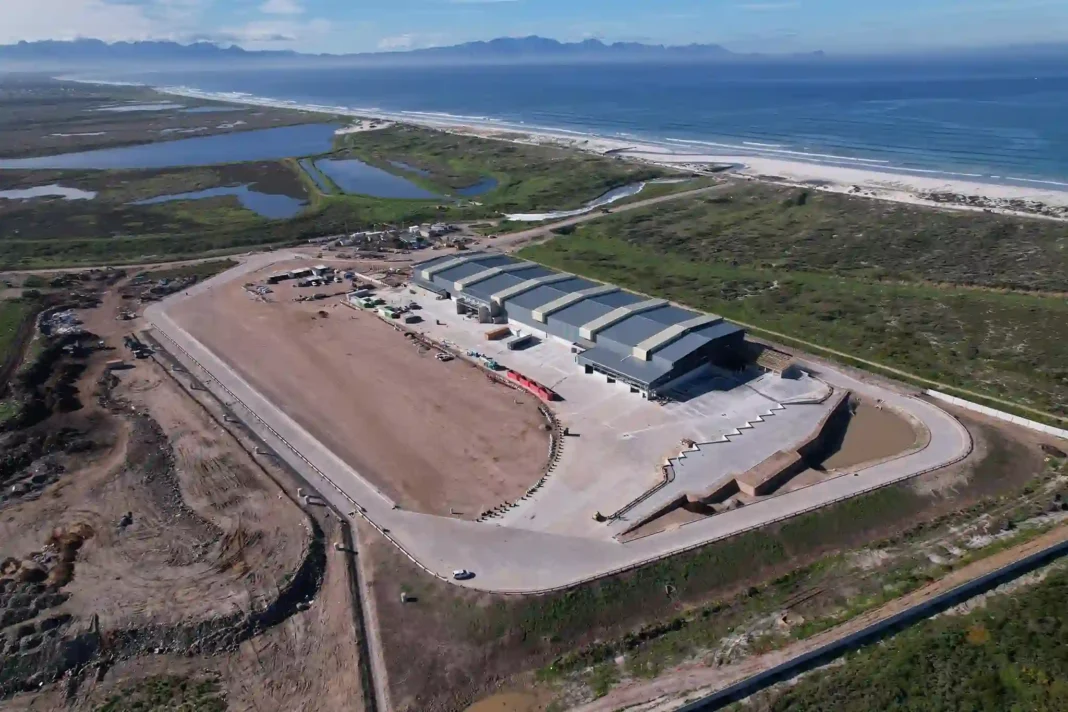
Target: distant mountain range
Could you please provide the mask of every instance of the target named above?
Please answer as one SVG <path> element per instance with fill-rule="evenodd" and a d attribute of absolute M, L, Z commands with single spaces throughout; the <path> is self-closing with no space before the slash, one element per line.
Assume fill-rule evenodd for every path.
<path fill-rule="evenodd" d="M 336 55 L 299 53 L 291 51 L 250 51 L 237 46 L 222 46 L 205 42 L 190 44 L 156 41 L 105 43 L 99 40 L 21 42 L 13 45 L 0 45 L 0 69 L 14 64 L 23 69 L 36 65 L 43 69 L 70 68 L 131 63 L 155 65 L 224 64 L 228 65 L 297 64 L 303 65 L 330 64 L 502 63 L 509 62 L 523 63 L 589 61 L 617 62 L 638 61 L 739 61 L 759 59 L 760 55 L 737 54 L 715 44 L 695 44 L 684 46 L 651 45 L 631 42 L 605 43 L 595 39 L 574 43 L 563 43 L 553 39 L 531 36 L 522 38 L 502 38 L 453 46 L 403 51 Z"/>
<path fill-rule="evenodd" d="M 825 58 L 822 52 L 802 54 L 739 54 L 715 44 L 694 44 L 682 46 L 653 45 L 631 42 L 605 43 L 596 39 L 567 43 L 536 36 L 519 38 L 504 38 L 417 50 L 351 54 L 313 54 L 290 51 L 258 51 L 204 42 L 185 44 L 166 41 L 123 42 L 109 43 L 93 39 L 27 42 L 0 46 L 0 70 L 79 70 L 98 67 L 144 68 L 181 67 L 355 66 L 439 64 L 470 64 L 608 62 L 721 62 L 820 61 Z M 913 59 L 931 58 L 998 61 L 1020 59 L 1068 59 L 1068 44 L 1055 44 L 998 47 L 912 54 Z"/>

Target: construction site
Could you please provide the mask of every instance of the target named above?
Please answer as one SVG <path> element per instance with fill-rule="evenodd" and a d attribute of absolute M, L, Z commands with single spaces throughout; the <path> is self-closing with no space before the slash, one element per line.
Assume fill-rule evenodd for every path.
<path fill-rule="evenodd" d="M 147 688 L 170 685 L 225 701 L 234 709 L 297 709 L 313 698 L 321 709 L 457 710 L 499 690 L 499 680 L 643 619 L 663 587 L 630 605 L 618 624 L 581 625 L 578 636 L 520 635 L 515 627 L 532 611 L 640 574 L 639 565 L 680 563 L 711 546 L 731 546 L 754 528 L 772 532 L 803 514 L 900 482 L 908 488 L 936 488 L 939 512 L 955 508 L 944 488 L 1006 487 L 1000 464 L 971 485 L 968 462 L 985 459 L 996 441 L 916 393 L 755 342 L 726 320 L 601 284 L 525 265 L 502 273 L 518 279 L 497 309 L 479 301 L 475 276 L 512 264 L 491 253 L 464 255 L 465 276 L 446 275 L 451 291 L 403 261 L 359 261 L 283 252 L 254 255 L 211 278 L 113 274 L 83 299 L 42 312 L 37 327 L 47 345 L 15 389 L 29 406 L 2 442 L 14 457 L 4 466 L 0 509 L 3 672 L 0 693 L 16 709 L 94 709 L 117 699 L 133 709 Z M 490 711 L 521 699 L 531 711 L 545 706 L 538 698 L 504 692 L 484 701 Z M 813 612 L 837 589 L 797 596 Z M 556 293 L 533 294 L 534 279 L 555 281 Z M 661 370 L 645 380 L 633 362 Z M 1041 468 L 1041 457 L 1027 450 L 1028 467 Z M 575 325 L 570 332 L 553 319 L 558 313 Z M 527 294 L 528 308 L 508 304 Z"/>
<path fill-rule="evenodd" d="M 459 358 L 446 362 L 434 358 L 435 351 L 410 340 L 394 324 L 403 322 L 397 310 L 350 308 L 343 289 L 334 288 L 332 298 L 302 300 L 309 288 L 299 286 L 306 277 L 299 262 L 271 266 L 182 302 L 170 312 L 183 329 L 214 352 L 225 355 L 232 367 L 324 444 L 405 510 L 473 519 L 491 504 L 519 497 L 544 468 L 550 438 L 535 398 L 519 394 L 486 378 L 481 369 Z M 292 270 L 298 275 L 287 281 L 273 281 L 272 293 L 262 294 L 245 285 L 271 281 L 271 275 Z"/>
<path fill-rule="evenodd" d="M 218 383 L 265 432 L 274 433 L 339 496 L 338 502 L 377 527 L 424 568 L 445 578 L 462 569 L 466 585 L 507 592 L 564 585 L 820 506 L 964 457 L 971 448 L 967 433 L 953 418 L 928 403 L 752 343 L 742 329 L 723 319 L 489 252 L 437 257 L 404 269 L 375 264 L 315 264 L 268 254 L 148 309 L 147 316 L 161 343 Z"/>

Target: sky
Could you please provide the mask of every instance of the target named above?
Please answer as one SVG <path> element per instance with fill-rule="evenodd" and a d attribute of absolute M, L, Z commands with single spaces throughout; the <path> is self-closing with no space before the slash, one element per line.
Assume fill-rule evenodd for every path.
<path fill-rule="evenodd" d="M 635 41 L 657 44 L 717 43 L 736 51 L 797 52 L 820 50 L 840 54 L 873 53 L 1065 41 L 1068 36 L 1068 0 L 143 0 L 0 0 L 0 45 L 24 40 L 97 38 L 109 41 L 155 39 L 235 43 L 250 49 L 280 49 L 336 53 L 410 49 L 506 36 L 540 35 L 566 41 L 596 38 L 606 41 Z"/>

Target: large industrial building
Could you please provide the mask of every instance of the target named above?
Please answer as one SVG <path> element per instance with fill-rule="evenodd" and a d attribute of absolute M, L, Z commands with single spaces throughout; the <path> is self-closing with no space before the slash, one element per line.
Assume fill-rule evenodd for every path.
<path fill-rule="evenodd" d="M 655 396 L 685 378 L 702 371 L 710 364 L 731 367 L 738 363 L 744 352 L 744 330 L 718 316 L 683 309 L 660 299 L 651 299 L 603 284 L 496 253 L 478 252 L 434 258 L 413 266 L 412 284 L 455 300 L 459 308 L 472 310 L 485 323 L 511 323 L 521 329 L 557 338 L 577 347 L 576 362 L 589 373 L 597 372 L 621 382 L 647 396 Z"/>

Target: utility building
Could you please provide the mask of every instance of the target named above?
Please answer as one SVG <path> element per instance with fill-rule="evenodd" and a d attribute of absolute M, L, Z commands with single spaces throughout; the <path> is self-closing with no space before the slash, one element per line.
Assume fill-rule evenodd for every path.
<path fill-rule="evenodd" d="M 433 258 L 413 266 L 412 284 L 456 300 L 460 308 L 468 308 L 484 321 L 511 322 L 528 332 L 540 333 L 578 347 L 576 361 L 589 373 L 599 373 L 623 383 L 649 397 L 684 379 L 701 372 L 710 364 L 731 367 L 744 358 L 744 329 L 715 315 L 704 314 L 677 307 L 664 300 L 645 297 L 608 285 L 560 272 L 502 254 L 483 252 Z"/>

